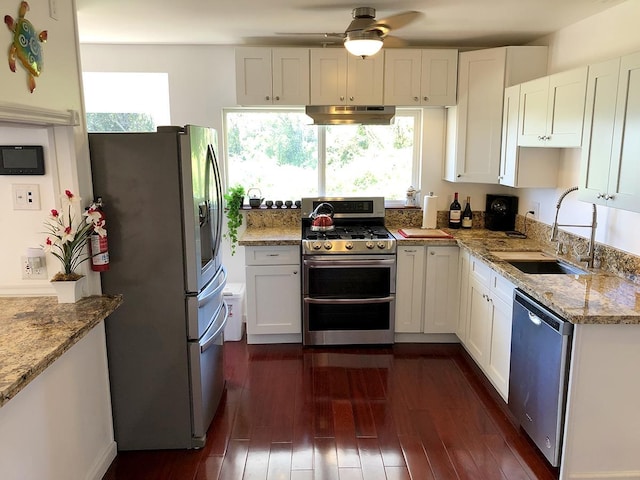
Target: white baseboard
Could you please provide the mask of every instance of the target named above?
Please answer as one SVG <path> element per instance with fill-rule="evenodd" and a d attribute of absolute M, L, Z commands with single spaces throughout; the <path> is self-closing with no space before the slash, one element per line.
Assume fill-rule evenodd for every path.
<path fill-rule="evenodd" d="M 568 478 L 572 480 L 640 480 L 640 471 L 617 471 L 613 472 L 587 472 L 575 473 L 569 474 Z"/>
<path fill-rule="evenodd" d="M 410 333 L 395 333 L 395 342 L 398 343 L 460 343 L 460 341 L 455 334 L 432 334 Z"/>
<path fill-rule="evenodd" d="M 102 453 L 97 459 L 92 469 L 87 475 L 87 480 L 101 480 L 104 476 L 117 454 L 117 445 L 115 441 L 111 441 L 105 448 Z"/>

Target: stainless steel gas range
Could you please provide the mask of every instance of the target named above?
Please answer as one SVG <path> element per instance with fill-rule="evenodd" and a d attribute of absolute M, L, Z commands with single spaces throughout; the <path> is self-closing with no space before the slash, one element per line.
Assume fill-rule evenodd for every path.
<path fill-rule="evenodd" d="M 303 344 L 309 345 L 391 344 L 394 340 L 396 266 L 396 241 L 384 226 L 384 197 L 350 197 L 346 198 L 318 197 L 314 198 L 303 198 L 301 207 L 303 283 Z M 322 222 L 316 221 L 312 217 L 331 217 L 331 219 L 321 218 Z"/>

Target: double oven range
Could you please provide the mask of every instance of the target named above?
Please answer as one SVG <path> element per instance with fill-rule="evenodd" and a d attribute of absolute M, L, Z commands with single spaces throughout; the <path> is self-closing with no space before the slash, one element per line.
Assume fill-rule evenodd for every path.
<path fill-rule="evenodd" d="M 302 199 L 301 211 L 302 229 L 302 271 L 303 345 L 335 345 L 390 344 L 394 341 L 396 267 L 396 240 L 384 226 L 384 197 L 350 198 L 319 197 Z M 332 225 L 328 228 L 318 228 L 309 216 L 323 203 L 329 204 L 332 211 Z"/>

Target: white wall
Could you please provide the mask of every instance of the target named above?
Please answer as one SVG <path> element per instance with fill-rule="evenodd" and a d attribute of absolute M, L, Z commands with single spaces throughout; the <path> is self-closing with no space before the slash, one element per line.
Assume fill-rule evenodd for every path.
<path fill-rule="evenodd" d="M 640 38 L 637 21 L 640 16 L 640 0 L 629 0 L 603 12 L 537 40 L 536 45 L 549 45 L 549 74 L 627 54 L 640 50 Z M 596 240 L 636 255 L 640 255 L 640 214 L 598 206 L 598 224 Z M 540 202 L 540 221 L 550 224 L 554 221 L 556 200 L 564 190 L 579 183 L 579 174 L 581 149 L 565 149 L 563 153 L 558 189 L 526 189 L 518 191 L 521 198 L 521 205 L 527 206 L 531 200 Z M 570 194 L 563 202 L 559 220 L 562 223 L 590 223 L 591 209 L 589 205 L 577 200 L 574 194 Z M 571 229 L 575 233 L 582 236 L 588 236 L 588 229 Z"/>
<path fill-rule="evenodd" d="M 47 29 L 48 41 L 42 45 L 44 58 L 42 73 L 36 80 L 36 88 L 31 94 L 27 86 L 27 72 L 18 61 L 15 74 L 8 69 L 6 55 L 0 65 L 0 77 L 2 81 L 0 91 L 0 109 L 17 107 L 52 110 L 63 112 L 70 110 L 78 112 L 81 123 L 78 127 L 26 126 L 8 120 L 0 123 L 0 144 L 38 144 L 44 146 L 46 175 L 42 176 L 0 176 L 0 220 L 12 234 L 0 236 L 0 294 L 18 295 L 55 294 L 47 280 L 23 280 L 20 256 L 24 255 L 27 247 L 36 247 L 44 243 L 43 223 L 50 209 L 60 205 L 59 192 L 68 188 L 88 201 L 92 194 L 84 121 L 80 71 L 77 43 L 76 7 L 74 0 L 57 0 L 58 20 L 49 17 L 49 0 L 31 0 L 26 16 L 38 31 Z M 12 205 L 12 184 L 35 184 L 40 187 L 41 209 L 36 211 L 14 211 Z M 59 263 L 50 256 L 47 263 L 49 279 L 59 270 Z M 89 292 L 99 292 L 99 276 L 89 274 Z M 20 1 L 15 1 L 2 12 L 17 18 Z M 7 47 L 11 37 L 6 30 Z"/>

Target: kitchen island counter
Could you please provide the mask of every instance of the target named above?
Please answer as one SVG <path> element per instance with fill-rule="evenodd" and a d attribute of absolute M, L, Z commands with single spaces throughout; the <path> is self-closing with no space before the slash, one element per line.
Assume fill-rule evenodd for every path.
<path fill-rule="evenodd" d="M 117 308 L 123 300 L 121 295 L 110 296 L 105 295 L 86 297 L 74 304 L 58 304 L 55 296 L 31 297 L 0 297 L 0 407 L 6 403 Z"/>

